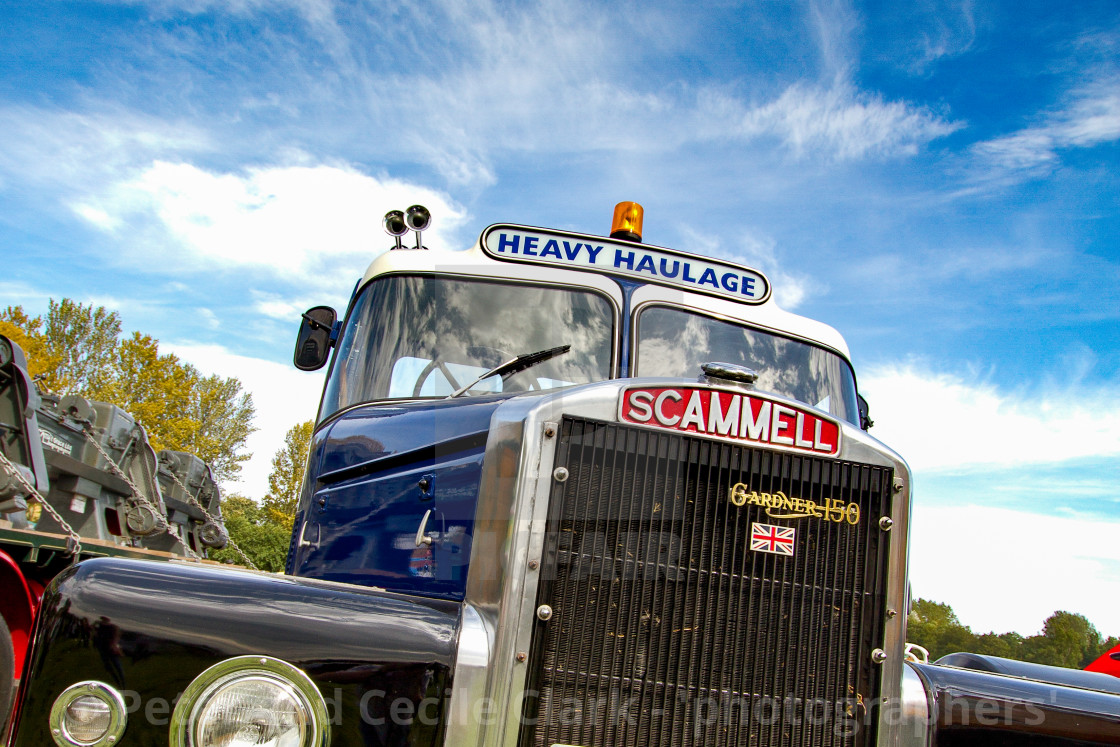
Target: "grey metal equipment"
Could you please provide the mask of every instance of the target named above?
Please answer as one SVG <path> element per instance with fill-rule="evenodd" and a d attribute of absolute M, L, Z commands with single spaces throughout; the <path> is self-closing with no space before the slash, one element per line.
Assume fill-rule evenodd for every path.
<path fill-rule="evenodd" d="M 41 392 L 27 374 L 26 360 L 18 345 L 0 336 L 4 365 L 0 365 L 0 427 L 11 435 L 3 449 L 5 468 L 0 471 L 0 511 L 14 528 L 68 536 L 74 545 L 80 537 L 126 547 L 142 547 L 195 558 L 204 546 L 221 547 L 229 539 L 221 519 L 218 490 L 206 463 L 194 455 L 167 452 L 175 456 L 158 460 L 145 431 L 130 413 L 111 403 L 93 401 L 74 394 L 60 395 Z M 27 509 L 32 502 L 41 507 L 39 516 L 29 519 Z M 172 464 L 179 468 L 183 477 L 169 476 Z M 172 494 L 171 506 L 164 500 L 164 493 Z"/>
<path fill-rule="evenodd" d="M 221 521 L 220 494 L 209 466 L 201 459 L 193 454 L 166 450 L 161 450 L 158 455 L 159 464 L 158 479 L 167 510 L 168 518 L 175 529 L 176 534 L 185 538 L 193 548 L 204 546 L 219 549 L 228 545 L 228 536 Z"/>

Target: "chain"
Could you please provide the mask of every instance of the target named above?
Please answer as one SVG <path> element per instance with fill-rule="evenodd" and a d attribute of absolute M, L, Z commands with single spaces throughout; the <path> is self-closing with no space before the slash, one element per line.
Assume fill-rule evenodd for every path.
<path fill-rule="evenodd" d="M 95 448 L 108 464 L 110 470 L 126 482 L 136 498 L 150 509 L 156 519 L 158 528 L 166 533 L 182 546 L 188 556 L 193 559 L 198 560 L 202 558 L 196 553 L 184 542 L 182 538 L 173 531 L 158 506 L 146 497 L 113 460 L 111 456 L 104 450 L 98 441 L 93 438 L 90 432 L 92 426 L 86 423 L 83 432 L 87 441 Z"/>
<path fill-rule="evenodd" d="M 80 537 L 73 529 L 51 505 L 24 476 L 20 470 L 2 453 L 0 453 L 0 465 L 4 466 L 5 470 L 15 477 L 40 505 L 59 525 L 68 536 L 66 554 L 78 559 L 82 550 Z"/>
<path fill-rule="evenodd" d="M 189 488 L 181 481 L 176 473 L 169 467 L 167 471 L 171 478 L 184 492 L 189 502 L 193 505 L 201 510 L 208 520 L 220 526 L 224 526 L 224 522 L 216 518 L 203 506 L 196 499 Z M 229 539 L 227 531 L 227 538 L 228 546 L 232 548 L 245 562 L 248 566 L 254 570 L 259 570 L 252 561 L 230 537 Z"/>

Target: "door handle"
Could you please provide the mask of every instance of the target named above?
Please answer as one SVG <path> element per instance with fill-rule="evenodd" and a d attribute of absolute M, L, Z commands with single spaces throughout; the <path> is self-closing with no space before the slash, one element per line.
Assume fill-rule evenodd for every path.
<path fill-rule="evenodd" d="M 428 521 L 432 513 L 432 509 L 427 509 L 421 521 L 415 537 L 415 546 L 418 548 L 426 545 L 430 546 L 433 540 L 431 536 L 425 533 Z"/>
<path fill-rule="evenodd" d="M 308 524 L 306 521 L 301 526 L 300 536 L 299 538 L 298 547 L 302 548 L 307 547 L 319 548 L 321 539 L 321 524 L 316 524 L 316 538 L 314 542 L 305 539 L 305 535 Z"/>

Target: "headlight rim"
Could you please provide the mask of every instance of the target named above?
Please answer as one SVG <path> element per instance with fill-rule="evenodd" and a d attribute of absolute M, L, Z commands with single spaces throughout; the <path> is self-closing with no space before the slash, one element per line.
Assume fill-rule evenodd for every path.
<path fill-rule="evenodd" d="M 127 708 L 122 694 L 110 685 L 96 680 L 86 680 L 71 685 L 62 691 L 52 705 L 49 717 L 49 728 L 53 740 L 58 747 L 111 747 L 118 744 L 127 727 Z M 66 728 L 64 719 L 66 711 L 77 699 L 90 696 L 100 699 L 109 706 L 110 721 L 105 733 L 95 741 L 80 741 L 70 735 Z"/>
<path fill-rule="evenodd" d="M 169 743 L 170 747 L 194 747 L 194 724 L 192 720 L 198 706 L 203 705 L 203 698 L 213 694 L 216 690 L 238 679 L 264 675 L 292 687 L 309 710 L 309 747 L 329 747 L 331 731 L 326 703 L 318 688 L 306 673 L 288 662 L 273 657 L 257 655 L 245 655 L 226 659 L 213 665 L 195 677 L 183 692 L 175 706 L 170 721 Z"/>

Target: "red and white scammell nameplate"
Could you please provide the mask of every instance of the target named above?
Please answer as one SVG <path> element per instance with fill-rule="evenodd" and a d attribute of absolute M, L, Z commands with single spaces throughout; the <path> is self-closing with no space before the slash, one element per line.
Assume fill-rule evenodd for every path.
<path fill-rule="evenodd" d="M 768 444 L 782 448 L 820 455 L 838 455 L 840 443 L 840 427 L 837 422 L 814 413 L 755 393 L 744 393 L 685 385 L 628 388 L 621 393 L 618 418 L 623 422 L 698 435 L 709 436 L 740 443 Z"/>

